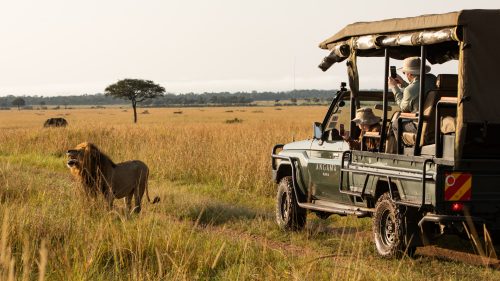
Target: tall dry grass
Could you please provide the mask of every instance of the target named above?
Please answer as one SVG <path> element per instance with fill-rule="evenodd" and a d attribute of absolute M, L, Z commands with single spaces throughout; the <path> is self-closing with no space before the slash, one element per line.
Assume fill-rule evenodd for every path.
<path fill-rule="evenodd" d="M 204 108 L 182 109 L 183 114 L 172 114 L 178 109 L 150 109 L 148 115 L 139 115 L 139 124 L 132 124 L 131 113 L 119 109 L 0 112 L 0 217 L 2 226 L 0 240 L 0 280 L 7 280 L 236 280 L 420 280 L 431 276 L 437 280 L 480 278 L 486 280 L 500 277 L 497 272 L 489 268 L 467 266 L 428 259 L 395 261 L 378 259 L 374 253 L 369 233 L 370 221 L 337 217 L 324 221 L 310 216 L 306 230 L 296 233 L 285 233 L 278 230 L 273 221 L 274 196 L 275 188 L 270 179 L 270 155 L 272 145 L 306 138 L 312 134 L 311 122 L 321 120 L 326 107 L 293 107 L 277 111 L 273 108 Z M 131 216 L 123 212 L 123 202 L 117 202 L 113 211 L 106 210 L 103 200 L 89 200 L 70 177 L 65 164 L 65 151 L 84 141 L 94 142 L 116 162 L 141 158 L 151 169 L 150 194 L 159 195 L 163 200 L 157 205 L 145 204 L 141 215 Z M 69 121 L 69 127 L 58 129 L 42 129 L 43 120 L 62 114 Z M 239 123 L 225 123 L 235 117 L 244 121 Z"/>
<path fill-rule="evenodd" d="M 236 188 L 268 194 L 273 192 L 269 174 L 270 155 L 272 146 L 279 142 L 289 142 L 293 139 L 303 139 L 311 134 L 311 119 L 299 117 L 315 111 L 318 120 L 325 111 L 324 107 L 309 107 L 301 109 L 276 111 L 272 108 L 258 109 L 209 109 L 202 111 L 198 109 L 184 109 L 182 116 L 170 115 L 171 111 L 150 110 L 152 114 L 145 116 L 139 116 L 139 124 L 132 124 L 125 119 L 130 113 L 117 109 L 103 110 L 72 111 L 68 117 L 70 125 L 67 129 L 45 129 L 41 127 L 43 119 L 40 115 L 29 116 L 37 120 L 34 127 L 1 130 L 0 138 L 1 148 L 0 153 L 30 158 L 51 156 L 53 161 L 61 159 L 67 149 L 83 141 L 92 141 L 116 161 L 139 158 L 145 161 L 150 167 L 154 178 L 192 182 L 218 183 L 228 188 Z M 242 123 L 228 124 L 224 121 L 235 117 L 243 120 Z M 121 122 L 114 123 L 117 114 L 122 116 Z M 8 120 L 3 125 L 13 125 Z"/>

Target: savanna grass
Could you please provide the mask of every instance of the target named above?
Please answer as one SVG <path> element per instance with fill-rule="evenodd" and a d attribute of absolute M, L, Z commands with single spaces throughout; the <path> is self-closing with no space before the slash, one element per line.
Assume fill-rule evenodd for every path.
<path fill-rule="evenodd" d="M 321 120 L 326 107 L 289 107 L 278 111 L 271 108 L 182 108 L 182 114 L 174 114 L 179 109 L 148 109 L 150 114 L 139 115 L 139 124 L 132 124 L 131 112 L 124 112 L 120 109 L 90 109 L 0 112 L 0 280 L 9 280 L 282 280 L 418 280 L 431 278 L 435 280 L 493 280 L 500 277 L 498 273 L 490 268 L 440 260 L 423 256 L 415 260 L 384 260 L 375 256 L 370 236 L 370 220 L 334 216 L 328 220 L 320 220 L 311 215 L 305 231 L 289 233 L 279 231 L 273 220 L 275 187 L 270 178 L 270 153 L 273 145 L 307 138 L 312 134 L 311 122 Z M 65 151 L 84 141 L 93 142 L 116 162 L 134 159 L 144 160 L 151 170 L 149 195 L 159 195 L 163 200 L 157 205 L 145 204 L 140 216 L 125 213 L 122 202 L 116 202 L 114 210 L 107 210 L 102 199 L 88 199 L 71 178 L 65 166 Z M 42 128 L 43 120 L 61 114 L 69 121 L 68 128 Z M 226 124 L 226 120 L 236 118 L 245 122 Z"/>

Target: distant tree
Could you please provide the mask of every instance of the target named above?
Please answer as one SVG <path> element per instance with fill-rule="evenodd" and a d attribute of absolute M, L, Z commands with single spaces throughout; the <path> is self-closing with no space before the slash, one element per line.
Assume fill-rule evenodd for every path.
<path fill-rule="evenodd" d="M 297 103 L 297 98 L 292 98 L 289 100 L 293 103 Z"/>
<path fill-rule="evenodd" d="M 144 100 L 149 99 L 155 98 L 164 95 L 165 91 L 164 87 L 154 83 L 154 82 L 149 80 L 135 79 L 124 79 L 113 84 L 108 86 L 105 90 L 105 96 L 112 96 L 117 98 L 121 98 L 131 100 L 134 114 L 134 123 L 138 122 L 137 121 L 137 115 L 136 111 L 137 103 L 143 102 Z"/>
<path fill-rule="evenodd" d="M 218 101 L 218 100 L 217 96 L 213 95 L 215 96 L 211 96 L 209 99 L 209 102 L 212 103 L 217 103 Z"/>
<path fill-rule="evenodd" d="M 18 107 L 18 110 L 20 110 L 20 107 L 25 105 L 26 103 L 24 99 L 20 97 L 15 98 L 12 102 L 12 106 L 13 105 Z"/>

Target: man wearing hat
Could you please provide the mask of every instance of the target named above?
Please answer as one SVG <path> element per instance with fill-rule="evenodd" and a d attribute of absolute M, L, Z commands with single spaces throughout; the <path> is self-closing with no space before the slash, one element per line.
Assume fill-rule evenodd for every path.
<path fill-rule="evenodd" d="M 367 107 L 363 107 L 356 111 L 356 117 L 352 121 L 356 123 L 361 130 L 359 140 L 354 140 L 349 137 L 345 137 L 345 139 L 349 144 L 351 150 L 361 150 L 361 143 L 362 139 L 366 132 L 381 132 L 381 126 L 379 123 L 382 119 L 374 114 L 371 108 Z M 371 151 L 375 150 L 379 147 L 380 139 L 368 138 L 365 142 L 366 150 Z"/>
<path fill-rule="evenodd" d="M 402 67 L 398 69 L 405 75 L 409 82 L 410 83 L 405 82 L 398 74 L 396 78 L 388 77 L 388 85 L 391 89 L 394 95 L 396 102 L 400 108 L 401 112 L 412 113 L 418 112 L 419 108 L 420 71 L 421 61 L 420 57 L 411 57 L 404 59 Z M 387 137 L 386 152 L 391 153 L 396 153 L 397 149 L 395 140 L 399 129 L 396 121 L 400 114 L 396 113 L 392 118 L 391 130 L 395 133 Z M 424 94 L 435 87 L 436 83 L 436 76 L 432 74 L 425 74 L 425 84 Z M 411 121 L 401 123 L 403 132 L 417 133 L 417 127 L 415 123 Z M 430 72 L 430 66 L 426 65 L 425 68 L 425 73 Z"/>
<path fill-rule="evenodd" d="M 396 78 L 388 77 L 388 85 L 391 89 L 395 97 L 395 100 L 402 112 L 417 112 L 419 108 L 420 67 L 421 61 L 419 57 L 410 57 L 403 60 L 403 65 L 400 69 L 406 76 L 409 82 L 410 83 L 405 82 L 398 74 Z M 436 81 L 436 77 L 431 74 L 426 74 L 425 89 L 424 94 L 435 87 Z M 431 70 L 430 66 L 426 65 L 425 68 L 425 74 Z"/>

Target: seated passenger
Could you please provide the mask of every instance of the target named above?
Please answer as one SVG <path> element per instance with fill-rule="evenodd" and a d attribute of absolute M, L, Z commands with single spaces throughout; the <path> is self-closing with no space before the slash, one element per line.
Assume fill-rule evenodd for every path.
<path fill-rule="evenodd" d="M 344 136 L 344 138 L 349 144 L 351 150 L 361 150 L 361 143 L 362 139 L 366 132 L 381 132 L 381 126 L 379 123 L 382 118 L 375 116 L 371 108 L 365 107 L 357 110 L 356 113 L 356 118 L 351 121 L 356 123 L 361 130 L 360 136 L 358 140 L 353 139 L 348 136 Z M 365 145 L 367 151 L 373 151 L 378 149 L 380 143 L 380 139 L 370 138 L 365 138 Z"/>
<path fill-rule="evenodd" d="M 403 66 L 399 70 L 405 75 L 409 82 L 404 81 L 398 74 L 396 78 L 388 77 L 388 85 L 394 95 L 395 100 L 402 112 L 414 113 L 418 112 L 419 106 L 420 73 L 421 61 L 419 57 L 408 57 L 403 62 Z M 425 85 L 424 94 L 435 87 L 436 81 L 436 75 L 431 74 L 425 74 Z M 430 66 L 426 65 L 424 70 L 427 73 L 431 70 Z"/>
<path fill-rule="evenodd" d="M 394 95 L 395 100 L 402 112 L 409 113 L 413 113 L 418 112 L 419 108 L 420 73 L 421 61 L 420 57 L 408 57 L 403 62 L 403 66 L 399 68 L 409 81 L 409 84 L 401 78 L 398 74 L 396 78 L 388 77 L 388 85 Z M 432 74 L 425 74 L 425 85 L 424 94 L 436 87 L 436 76 Z M 402 127 L 403 131 L 406 132 L 416 133 L 417 129 L 415 122 L 403 122 Z M 393 124 L 392 128 L 396 136 L 398 128 Z M 429 72 L 431 68 L 427 65 L 425 65 L 425 73 Z M 394 116 L 397 120 L 399 114 Z"/>
<path fill-rule="evenodd" d="M 404 138 L 404 132 L 415 134 L 417 133 L 417 124 L 413 121 L 403 121 L 401 124 L 401 128 L 398 128 L 397 120 L 402 112 L 409 113 L 415 113 L 419 111 L 420 72 L 421 62 L 420 57 L 408 57 L 403 62 L 403 66 L 399 69 L 406 77 L 410 83 L 405 82 L 398 74 L 396 78 L 388 77 L 388 87 L 392 90 L 396 102 L 400 108 L 401 112 L 397 112 L 392 116 L 388 131 L 394 133 L 390 134 L 388 133 L 385 147 L 386 149 L 385 153 L 397 153 L 397 139 L 398 131 L 401 129 Z M 427 65 L 425 65 L 425 88 L 423 92 L 425 95 L 429 91 L 435 88 L 436 80 L 436 76 L 427 73 L 432 69 Z"/>

